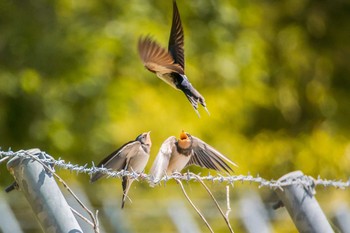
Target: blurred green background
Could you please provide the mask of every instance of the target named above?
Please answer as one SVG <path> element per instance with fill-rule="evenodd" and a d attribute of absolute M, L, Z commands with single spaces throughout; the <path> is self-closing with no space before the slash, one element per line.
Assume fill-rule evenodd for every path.
<path fill-rule="evenodd" d="M 107 0 L 95 1 L 66 0 L 56 1 L 39 0 L 35 1 L 1 0 L 0 5 L 0 145 L 3 150 L 17 150 L 37 147 L 55 157 L 79 164 L 98 163 L 103 157 L 143 132 L 151 131 L 153 145 L 150 161 L 146 169 L 147 173 L 162 142 L 171 135 L 178 136 L 182 129 L 204 140 L 238 164 L 235 174 L 259 175 L 267 179 L 276 179 L 293 170 L 302 170 L 305 174 L 333 179 L 347 179 L 350 174 L 350 110 L 349 106 L 350 92 L 350 3 L 342 0 L 330 1 L 293 0 L 281 1 L 239 1 L 231 0 L 211 1 L 207 0 L 177 1 L 185 33 L 185 58 L 186 74 L 194 86 L 205 97 L 210 117 L 200 107 L 201 119 L 197 116 L 183 94 L 173 89 L 144 68 L 138 56 L 136 46 L 139 36 L 149 34 L 161 44 L 167 46 L 171 25 L 172 1 L 144 1 L 140 0 L 118 1 Z M 150 208 L 142 205 L 142 198 L 170 200 L 172 196 L 178 197 L 185 202 L 179 188 L 172 183 L 158 191 L 136 181 L 130 193 L 134 205 L 127 203 L 126 212 L 139 222 Z M 121 195 L 120 181 L 109 179 L 89 186 L 88 176 L 61 171 L 61 175 L 69 181 L 77 180 L 93 197 L 93 202 L 98 206 L 105 195 L 110 196 L 118 208 Z M 174 228 L 160 218 L 146 224 L 154 231 L 173 232 Z M 320 190 L 319 198 L 341 200 L 346 191 Z M 289 219 L 274 224 L 278 232 L 295 232 Z M 189 184 L 194 200 L 207 197 L 198 184 Z M 5 187 L 12 179 L 2 163 L 0 186 Z M 216 184 L 211 187 L 218 196 L 225 194 L 224 185 Z M 251 185 L 239 185 L 237 193 L 256 189 Z M 233 221 L 233 228 L 244 232 L 240 222 Z M 269 190 L 258 190 L 264 196 L 269 196 Z M 193 171 L 208 174 L 206 170 L 194 168 Z M 136 232 L 144 232 L 141 226 L 134 226 Z M 220 229 L 225 232 L 224 221 Z M 140 215 L 131 215 L 134 210 Z M 230 215 L 238 215 L 234 210 Z"/>

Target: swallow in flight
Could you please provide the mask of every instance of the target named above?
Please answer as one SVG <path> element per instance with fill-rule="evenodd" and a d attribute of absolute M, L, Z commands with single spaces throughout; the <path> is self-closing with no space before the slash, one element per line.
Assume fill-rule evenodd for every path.
<path fill-rule="evenodd" d="M 184 38 L 183 29 L 178 9 L 175 1 L 173 1 L 173 15 L 171 31 L 168 46 L 168 51 L 148 36 L 140 38 L 138 42 L 138 51 L 142 61 L 147 69 L 157 75 L 161 79 L 174 88 L 180 90 L 184 93 L 199 117 L 200 117 L 198 110 L 198 103 L 200 103 L 209 115 L 209 112 L 206 107 L 206 103 L 204 98 L 192 85 L 185 74 L 184 53 Z"/>
<path fill-rule="evenodd" d="M 115 151 L 108 156 L 99 163 L 97 167 L 102 167 L 110 169 L 117 171 L 125 170 L 125 171 L 141 173 L 144 169 L 148 161 L 151 147 L 152 143 L 150 137 L 150 132 L 139 134 L 139 136 L 136 139 L 125 144 Z M 123 208 L 125 203 L 126 198 L 131 185 L 134 179 L 128 176 L 123 176 L 122 185 L 123 191 L 122 204 L 121 208 Z M 92 176 L 90 181 L 94 182 L 105 175 L 97 172 Z"/>

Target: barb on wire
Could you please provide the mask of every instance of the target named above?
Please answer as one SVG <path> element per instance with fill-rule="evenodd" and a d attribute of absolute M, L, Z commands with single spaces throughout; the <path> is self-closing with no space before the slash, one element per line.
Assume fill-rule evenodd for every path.
<path fill-rule="evenodd" d="M 350 181 L 332 180 L 323 179 L 319 177 L 316 179 L 306 175 L 296 179 L 288 179 L 283 181 L 267 180 L 259 176 L 246 175 L 224 176 L 221 175 L 213 176 L 209 174 L 208 176 L 200 176 L 201 181 L 207 181 L 233 184 L 236 182 L 244 183 L 245 182 L 258 184 L 259 188 L 264 187 L 272 189 L 283 189 L 283 187 L 295 184 L 299 184 L 308 187 L 315 187 L 319 186 L 328 187 L 332 187 L 342 189 L 350 188 Z M 73 172 L 91 175 L 97 172 L 105 174 L 108 177 L 117 178 L 121 178 L 124 176 L 129 176 L 135 179 L 142 178 L 141 180 L 145 180 L 150 183 L 154 183 L 153 177 L 147 174 L 125 171 L 113 171 L 109 169 L 97 167 L 92 163 L 92 166 L 73 164 L 60 158 L 57 160 L 44 152 L 41 152 L 45 159 L 40 159 L 42 162 L 61 169 L 69 170 Z M 190 181 L 198 179 L 198 175 L 190 174 L 183 174 L 177 173 L 172 175 L 164 175 L 161 179 L 156 181 L 156 183 L 165 183 L 169 180 L 174 179 Z M 11 151 L 0 151 L 0 161 L 6 160 L 2 158 L 16 156 L 29 158 L 25 150 L 20 150 L 15 152 Z"/>

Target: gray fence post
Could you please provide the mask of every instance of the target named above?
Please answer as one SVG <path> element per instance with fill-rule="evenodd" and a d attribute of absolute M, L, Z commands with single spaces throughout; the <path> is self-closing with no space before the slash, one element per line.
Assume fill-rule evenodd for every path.
<path fill-rule="evenodd" d="M 29 203 L 34 213 L 44 232 L 55 233 L 59 232 L 66 233 L 78 233 L 82 231 L 58 186 L 52 174 L 48 173 L 40 163 L 30 158 L 19 157 L 15 156 L 7 163 L 7 168 L 14 177 L 20 189 Z M 39 149 L 32 149 L 25 152 L 30 154 L 37 155 L 41 154 Z"/>
<path fill-rule="evenodd" d="M 93 208 L 88 196 L 78 182 L 71 182 L 70 186 L 74 191 L 75 195 L 79 197 L 79 198 L 89 210 L 93 210 L 95 208 Z M 68 203 L 68 204 L 78 212 L 87 219 L 91 219 L 89 214 L 88 213 L 77 201 L 70 193 L 68 193 L 65 196 Z M 94 228 L 89 224 L 81 218 L 77 218 L 78 223 L 82 229 L 84 233 L 91 233 L 95 232 Z M 104 228 L 100 223 L 99 225 L 99 233 L 104 233 L 106 232 Z"/>
<path fill-rule="evenodd" d="M 254 191 L 245 192 L 240 199 L 239 203 L 240 207 L 240 212 L 239 210 L 240 215 L 245 227 L 249 233 L 268 233 L 273 232 L 271 226 L 269 222 L 269 217 L 264 205 L 259 195 Z"/>
<path fill-rule="evenodd" d="M 350 210 L 347 205 L 343 204 L 345 205 L 339 206 L 338 206 L 336 210 L 333 218 L 335 222 L 335 225 L 339 228 L 340 232 L 345 233 L 350 233 Z"/>
<path fill-rule="evenodd" d="M 201 232 L 195 221 L 193 217 L 186 207 L 183 202 L 179 201 L 174 201 L 169 205 L 168 210 L 168 214 L 169 214 L 179 233 L 185 233 L 189 232 L 193 233 L 197 233 Z"/>
<path fill-rule="evenodd" d="M 0 211 L 1 215 L 0 220 L 0 232 L 5 233 L 23 233 L 23 232 L 20 225 L 15 216 L 10 206 L 6 201 L 6 199 L 4 195 L 0 191 Z"/>
<path fill-rule="evenodd" d="M 277 188 L 276 192 L 278 196 L 286 208 L 290 215 L 299 232 L 326 233 L 330 232 L 334 232 L 331 227 L 327 219 L 314 196 L 314 190 L 312 186 L 307 187 L 303 185 L 297 184 L 291 184 L 291 185 L 283 187 L 283 190 Z M 287 174 L 281 177 L 278 181 L 287 181 L 299 179 L 303 179 L 304 175 L 301 171 L 296 171 Z"/>
<path fill-rule="evenodd" d="M 118 204 L 117 206 L 115 200 L 109 199 L 107 199 L 102 202 L 105 215 L 111 226 L 112 230 L 112 232 L 116 232 L 131 233 L 133 232 L 131 225 L 130 219 L 125 217 L 125 213 L 121 213 L 123 212 Z"/>

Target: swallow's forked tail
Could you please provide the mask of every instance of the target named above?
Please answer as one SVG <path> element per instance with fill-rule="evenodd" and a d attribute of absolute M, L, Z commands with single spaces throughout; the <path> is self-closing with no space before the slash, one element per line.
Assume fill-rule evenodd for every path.
<path fill-rule="evenodd" d="M 200 116 L 200 115 L 198 111 L 198 103 L 200 103 L 208 114 L 210 117 L 210 113 L 208 110 L 206 106 L 205 100 L 203 96 L 189 83 L 189 85 L 187 85 L 183 88 L 181 89 L 184 93 L 194 109 L 198 116 L 199 118 Z"/>
<path fill-rule="evenodd" d="M 121 207 L 123 210 L 125 203 L 125 201 L 128 196 L 127 195 L 131 186 L 131 185 L 133 181 L 133 179 L 128 178 L 130 177 L 124 176 L 122 182 L 123 194 L 122 199 L 122 203 Z"/>

